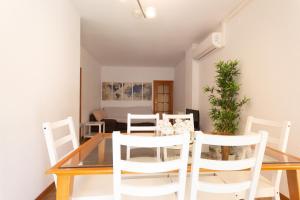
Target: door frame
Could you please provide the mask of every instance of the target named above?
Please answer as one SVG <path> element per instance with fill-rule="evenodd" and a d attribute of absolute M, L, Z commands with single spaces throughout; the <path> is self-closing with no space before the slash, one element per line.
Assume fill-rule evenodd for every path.
<path fill-rule="evenodd" d="M 158 84 L 167 83 L 171 85 L 170 90 L 171 97 L 170 100 L 169 105 L 170 103 L 169 107 L 170 109 L 170 113 L 173 114 L 173 94 L 174 96 L 173 92 L 174 82 L 173 80 L 153 80 L 153 114 L 155 111 L 155 104 L 157 104 L 158 98 L 157 100 L 158 96 L 156 95 L 157 93 L 157 89 L 156 85 Z"/>

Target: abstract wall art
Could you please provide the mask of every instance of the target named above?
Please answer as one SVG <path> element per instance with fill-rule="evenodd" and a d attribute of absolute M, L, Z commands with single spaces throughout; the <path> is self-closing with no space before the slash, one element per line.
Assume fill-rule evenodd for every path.
<path fill-rule="evenodd" d="M 118 101 L 122 101 L 120 100 L 127 101 L 132 101 L 130 100 L 139 101 L 151 101 L 152 99 L 152 83 L 150 82 L 102 82 L 102 100 L 107 101 L 112 101 L 110 100 Z"/>
<path fill-rule="evenodd" d="M 123 83 L 123 100 L 132 100 L 132 83 Z"/>
<path fill-rule="evenodd" d="M 111 82 L 102 82 L 102 100 L 112 100 L 112 90 L 113 86 Z"/>
<path fill-rule="evenodd" d="M 122 99 L 123 91 L 123 83 L 119 82 L 114 82 L 113 85 L 113 100 L 120 100 Z"/>
<path fill-rule="evenodd" d="M 143 83 L 143 100 L 152 100 L 152 83 Z"/>
<path fill-rule="evenodd" d="M 142 100 L 142 88 L 143 84 L 141 83 L 133 83 L 133 100 Z"/>

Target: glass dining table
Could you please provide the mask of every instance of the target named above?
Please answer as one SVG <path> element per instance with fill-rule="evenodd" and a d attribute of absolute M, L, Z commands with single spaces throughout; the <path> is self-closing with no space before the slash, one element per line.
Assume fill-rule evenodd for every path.
<path fill-rule="evenodd" d="M 112 149 L 112 133 L 99 133 L 86 142 L 69 154 L 47 171 L 47 174 L 57 174 L 57 185 L 56 200 L 68 200 L 73 186 L 73 177 L 77 175 L 109 174 L 113 174 Z M 265 157 L 262 166 L 263 171 L 285 170 L 287 176 L 290 200 L 300 200 L 300 158 L 286 153 L 281 152 L 270 147 L 266 147 Z M 147 149 L 141 150 L 137 149 L 132 152 L 132 157 L 147 156 L 155 155 L 155 151 Z M 124 160 L 126 157 L 126 149 L 121 150 L 121 154 Z M 190 172 L 190 163 L 188 169 Z"/>

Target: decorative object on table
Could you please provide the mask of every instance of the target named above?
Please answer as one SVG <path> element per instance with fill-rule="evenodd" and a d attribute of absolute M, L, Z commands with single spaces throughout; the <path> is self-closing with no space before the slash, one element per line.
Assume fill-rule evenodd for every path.
<path fill-rule="evenodd" d="M 229 135 L 234 135 L 238 129 L 239 125 L 240 118 L 240 114 L 242 106 L 246 104 L 250 99 L 244 96 L 240 101 L 239 96 L 240 85 L 238 82 L 240 71 L 238 67 L 239 62 L 236 60 L 229 60 L 227 61 L 219 61 L 216 65 L 216 70 L 217 74 L 215 78 L 216 78 L 216 86 L 211 87 L 207 86 L 204 88 L 204 92 L 208 94 L 211 107 L 209 114 L 210 117 L 213 122 L 214 130 L 214 134 Z M 222 159 L 227 160 L 229 153 L 229 147 L 222 147 Z"/>
<path fill-rule="evenodd" d="M 174 128 L 172 124 L 167 120 L 159 120 L 158 123 L 159 130 L 161 133 L 161 135 L 170 135 L 174 134 Z"/>
<path fill-rule="evenodd" d="M 165 119 L 163 120 L 159 120 L 158 125 L 160 131 L 162 135 L 167 135 L 178 134 L 182 133 L 186 130 L 187 130 L 192 133 L 194 130 L 193 126 L 193 122 L 192 122 L 189 120 L 176 119 L 174 124 L 172 126 L 172 124 L 169 120 Z"/>
<path fill-rule="evenodd" d="M 113 84 L 110 82 L 102 82 L 102 100 L 112 100 L 113 98 L 112 93 L 113 95 Z"/>
<path fill-rule="evenodd" d="M 188 132 L 193 132 L 194 130 L 193 122 L 189 120 L 176 119 L 174 125 L 173 124 L 174 132 L 177 133 L 182 133 L 186 130 L 190 131 Z"/>
<path fill-rule="evenodd" d="M 116 101 L 124 100 L 126 101 L 131 100 L 140 101 L 142 100 L 147 101 L 151 101 L 152 99 L 152 83 L 150 82 L 102 82 L 102 100 L 105 101 L 115 100 Z"/>

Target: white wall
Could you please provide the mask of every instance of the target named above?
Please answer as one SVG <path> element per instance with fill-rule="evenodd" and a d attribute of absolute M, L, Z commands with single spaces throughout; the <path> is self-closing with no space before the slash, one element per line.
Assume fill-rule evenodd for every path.
<path fill-rule="evenodd" d="M 1 68 L 0 79 L 0 89 L 1 93 L 0 104 L 0 132 L 1 136 L 0 143 L 1 170 L 0 179 L 0 199 L 7 200 L 33 200 L 50 184 L 52 177 L 44 174 L 50 166 L 42 129 L 42 122 L 58 120 L 71 115 L 75 120 L 77 128 L 79 119 L 79 69 L 80 47 L 80 18 L 68 0 L 9 0 L 1 3 L 0 10 L 0 30 L 1 34 L 0 41 L 0 64 Z"/>
<path fill-rule="evenodd" d="M 174 108 L 174 113 L 181 112 L 185 112 L 186 105 L 185 104 L 185 61 L 184 59 L 176 65 L 175 70 L 174 89 L 174 98 L 173 102 Z"/>
<path fill-rule="evenodd" d="M 197 87 L 199 80 L 199 63 L 195 60 L 192 57 L 192 50 L 193 46 L 191 46 L 185 53 L 185 104 L 186 108 L 188 108 L 198 110 L 199 108 L 199 88 Z"/>
<path fill-rule="evenodd" d="M 101 66 L 98 62 L 94 57 L 90 55 L 88 51 L 82 47 L 81 50 L 81 56 L 82 78 L 82 103 L 81 107 L 82 111 L 82 122 L 87 122 L 89 119 L 89 114 L 94 110 L 101 107 L 100 106 L 101 96 L 100 90 L 101 82 Z"/>
<path fill-rule="evenodd" d="M 299 77 L 300 71 L 299 61 L 300 55 L 300 0 L 294 0 L 285 1 L 279 0 L 253 0 L 245 9 L 229 22 L 228 27 L 227 44 L 225 48 L 215 52 L 204 59 L 200 64 L 200 78 L 199 88 L 201 89 L 204 85 L 213 83 L 215 72 L 214 63 L 221 59 L 239 59 L 241 63 L 241 80 L 242 88 L 241 95 L 246 95 L 251 98 L 251 103 L 243 113 L 242 127 L 244 127 L 245 118 L 248 114 L 263 118 L 281 121 L 286 120 L 290 120 L 292 124 L 288 148 L 288 152 L 300 156 L 299 146 L 300 118 L 299 106 L 300 98 L 300 81 Z M 205 130 L 211 130 L 211 126 L 208 114 L 209 107 L 207 98 L 201 91 L 200 95 L 201 127 Z M 286 184 L 282 184 L 281 192 L 287 195 Z"/>
<path fill-rule="evenodd" d="M 174 68 L 172 67 L 102 67 L 101 72 L 101 82 L 108 81 L 133 82 L 151 82 L 154 80 L 174 80 Z M 125 106 L 123 107 L 132 106 L 152 106 L 152 101 L 101 101 L 101 107 L 114 106 Z"/>

